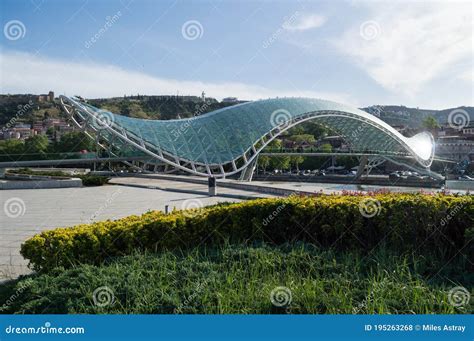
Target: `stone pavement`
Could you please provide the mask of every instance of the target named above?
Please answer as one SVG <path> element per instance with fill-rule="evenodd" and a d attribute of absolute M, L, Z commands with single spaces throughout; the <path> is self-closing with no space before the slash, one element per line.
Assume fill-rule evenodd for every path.
<path fill-rule="evenodd" d="M 166 205 L 171 209 L 175 208 L 179 209 L 210 205 L 220 202 L 234 202 L 246 197 L 262 197 L 267 195 L 231 189 L 218 188 L 219 192 L 227 197 L 218 196 L 212 197 L 207 196 L 207 186 L 179 182 L 161 181 L 159 185 L 181 192 L 164 190 L 123 186 L 128 184 L 132 185 L 157 186 L 153 179 L 119 178 L 117 182 L 123 185 L 108 185 L 100 187 L 66 188 L 61 189 L 5 190 L 0 191 L 0 280 L 7 278 L 14 278 L 21 274 L 30 273 L 26 262 L 19 253 L 21 244 L 30 237 L 44 230 L 109 219 L 116 219 L 135 214 L 141 214 L 151 210 L 164 210 Z"/>

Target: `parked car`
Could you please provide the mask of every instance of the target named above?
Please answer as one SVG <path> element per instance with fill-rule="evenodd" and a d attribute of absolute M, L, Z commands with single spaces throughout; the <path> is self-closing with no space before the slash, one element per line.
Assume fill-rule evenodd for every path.
<path fill-rule="evenodd" d="M 459 177 L 458 180 L 470 181 L 474 181 L 474 178 L 467 175 L 463 175 Z"/>
<path fill-rule="evenodd" d="M 401 174 L 398 172 L 393 172 L 389 174 L 389 180 L 399 180 L 401 178 Z"/>

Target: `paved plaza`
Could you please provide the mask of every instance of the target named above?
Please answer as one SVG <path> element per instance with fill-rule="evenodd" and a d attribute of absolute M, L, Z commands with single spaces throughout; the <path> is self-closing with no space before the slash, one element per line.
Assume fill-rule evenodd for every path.
<path fill-rule="evenodd" d="M 99 187 L 23 190 L 4 190 L 0 192 L 2 208 L 0 216 L 0 279 L 15 277 L 21 274 L 28 273 L 27 263 L 19 253 L 21 244 L 30 237 L 42 231 L 55 228 L 110 219 L 116 219 L 135 214 L 141 214 L 151 210 L 164 210 L 167 204 L 170 210 L 196 206 L 196 199 L 204 206 L 222 202 L 232 202 L 239 201 L 245 197 L 264 197 L 268 195 L 230 189 L 218 189 L 224 196 L 210 197 L 206 195 L 207 187 L 203 185 L 182 183 L 171 183 L 167 182 L 167 186 L 173 187 L 177 190 L 187 191 L 191 193 L 169 191 L 165 190 L 110 185 Z M 131 185 L 136 185 L 132 178 L 128 178 Z"/>

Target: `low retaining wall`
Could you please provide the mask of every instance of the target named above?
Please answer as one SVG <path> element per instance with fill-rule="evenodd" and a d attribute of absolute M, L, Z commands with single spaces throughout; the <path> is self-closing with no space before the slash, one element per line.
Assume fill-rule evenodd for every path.
<path fill-rule="evenodd" d="M 250 182 L 227 182 L 218 180 L 217 188 L 222 187 L 242 190 L 256 192 L 258 193 L 271 194 L 282 196 L 288 196 L 296 193 L 297 194 L 313 195 L 316 193 L 312 192 L 286 189 L 272 187 L 270 186 L 254 185 Z M 154 174 L 141 174 L 137 173 L 132 176 L 147 178 L 152 178 L 164 180 L 173 180 L 190 183 L 203 184 L 207 185 L 208 181 L 207 179 L 200 179 L 183 176 L 162 175 Z"/>
<path fill-rule="evenodd" d="M 15 176 L 8 175 L 4 178 L 7 180 L 0 180 L 0 190 L 23 189 L 38 189 L 61 188 L 82 187 L 82 180 L 78 178 L 64 178 L 60 179 L 48 178 L 37 176 L 32 176 L 24 175 L 23 177 L 19 175 Z"/>
<path fill-rule="evenodd" d="M 464 180 L 447 180 L 446 183 L 445 189 L 450 190 L 466 190 L 473 191 L 474 193 L 474 181 Z"/>
<path fill-rule="evenodd" d="M 414 180 L 401 178 L 393 181 L 387 177 L 382 176 L 370 178 L 364 177 L 360 179 L 356 180 L 352 177 L 348 176 L 326 175 L 327 176 L 301 176 L 297 175 L 293 176 L 281 176 L 277 175 L 263 176 L 255 175 L 252 180 L 261 181 L 275 181 L 284 182 L 299 181 L 307 183 L 327 183 L 348 184 L 367 185 L 390 186 L 418 187 L 435 188 L 441 188 L 442 184 L 442 181 L 424 180 Z"/>

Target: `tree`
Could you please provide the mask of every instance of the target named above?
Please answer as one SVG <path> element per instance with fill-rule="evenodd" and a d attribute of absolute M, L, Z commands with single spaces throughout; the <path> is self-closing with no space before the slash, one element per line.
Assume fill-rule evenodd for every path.
<path fill-rule="evenodd" d="M 0 155 L 21 154 L 25 153 L 24 152 L 24 142 L 20 140 L 13 139 L 9 139 L 9 140 L 0 141 Z M 4 160 L 7 161 L 7 159 Z"/>
<path fill-rule="evenodd" d="M 422 126 L 427 129 L 431 131 L 438 129 L 440 126 L 437 120 L 432 116 L 427 116 L 423 121 Z"/>
<path fill-rule="evenodd" d="M 272 157 L 270 160 L 270 167 L 273 169 L 277 169 L 286 170 L 290 168 L 290 157 L 288 156 L 281 156 L 277 157 Z"/>
<path fill-rule="evenodd" d="M 258 164 L 260 165 L 264 172 L 265 172 L 268 167 L 270 164 L 270 157 L 268 156 L 259 156 L 258 160 Z"/>
<path fill-rule="evenodd" d="M 321 151 L 327 153 L 331 153 L 332 151 L 332 147 L 329 143 L 325 143 L 320 146 Z"/>
<path fill-rule="evenodd" d="M 93 141 L 83 132 L 72 132 L 64 134 L 61 138 L 61 140 L 57 143 L 55 147 L 56 151 L 61 152 L 77 152 L 82 150 L 86 150 L 90 151 L 95 149 Z"/>
<path fill-rule="evenodd" d="M 309 134 L 313 135 L 316 139 L 320 139 L 327 136 L 330 132 L 329 129 L 322 125 L 313 121 L 309 121 L 309 122 L 302 123 L 306 126 L 306 133 Z"/>
<path fill-rule="evenodd" d="M 48 138 L 44 135 L 36 135 L 31 137 L 30 137 L 25 140 L 25 153 L 32 154 L 43 154 L 47 151 L 49 142 L 48 143 Z"/>
<path fill-rule="evenodd" d="M 314 136 L 310 134 L 301 134 L 297 135 L 293 135 L 288 137 L 288 139 L 297 143 L 297 144 L 301 144 L 305 142 L 309 144 L 311 144 L 315 142 L 316 140 Z"/>
<path fill-rule="evenodd" d="M 297 171 L 299 172 L 299 165 L 304 162 L 304 157 L 300 156 L 291 156 L 290 159 L 290 164 L 295 166 Z"/>

